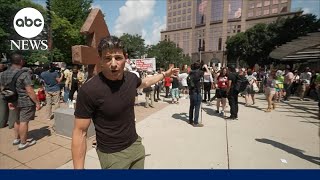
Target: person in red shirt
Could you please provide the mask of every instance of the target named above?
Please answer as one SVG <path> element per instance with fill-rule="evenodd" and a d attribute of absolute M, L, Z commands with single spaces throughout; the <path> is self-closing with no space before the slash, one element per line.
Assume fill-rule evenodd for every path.
<path fill-rule="evenodd" d="M 226 68 L 222 68 L 218 77 L 217 78 L 217 83 L 216 87 L 217 87 L 216 91 L 217 103 L 217 108 L 216 113 L 220 113 L 220 115 L 224 117 L 225 116 L 225 112 L 224 112 L 226 105 L 227 92 L 228 82 L 227 70 Z M 220 102 L 222 106 L 222 109 L 221 114 L 219 110 L 220 106 Z"/>
<path fill-rule="evenodd" d="M 166 93 L 165 98 L 169 98 L 169 91 L 171 84 L 171 77 L 165 77 L 164 81 L 164 85 L 166 90 Z"/>

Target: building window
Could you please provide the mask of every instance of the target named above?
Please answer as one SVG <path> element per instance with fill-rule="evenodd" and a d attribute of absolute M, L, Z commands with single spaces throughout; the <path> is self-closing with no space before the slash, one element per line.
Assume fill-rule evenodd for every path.
<path fill-rule="evenodd" d="M 179 22 L 177 25 L 178 30 L 179 29 L 181 28 L 181 24 Z"/>
<path fill-rule="evenodd" d="M 191 8 L 189 8 L 188 11 L 188 13 L 191 13 Z"/>
<path fill-rule="evenodd" d="M 197 25 L 202 24 L 206 23 L 205 22 L 206 16 L 206 10 L 208 2 L 208 0 L 197 0 L 196 3 L 197 1 L 196 16 L 196 23 Z"/>
<path fill-rule="evenodd" d="M 182 19 L 182 21 L 186 21 L 186 16 L 183 16 Z"/>
<path fill-rule="evenodd" d="M 171 17 L 172 16 L 172 12 L 169 12 L 168 15 L 168 17 Z"/>
<path fill-rule="evenodd" d="M 175 23 L 176 22 L 176 18 L 173 18 L 173 21 L 171 22 Z"/>
<path fill-rule="evenodd" d="M 253 9 L 255 6 L 255 1 L 250 1 L 249 4 L 249 9 Z"/>
<path fill-rule="evenodd" d="M 186 2 L 184 2 L 183 5 L 183 7 L 186 7 Z"/>
<path fill-rule="evenodd" d="M 177 1 L 178 0 L 173 0 L 173 3 L 176 3 Z"/>
<path fill-rule="evenodd" d="M 287 11 L 287 6 L 285 6 L 281 8 L 281 13 L 287 12 L 288 10 Z"/>
<path fill-rule="evenodd" d="M 242 8 L 242 1 L 236 0 L 229 0 L 228 11 L 228 19 L 236 19 L 241 18 Z"/>
<path fill-rule="evenodd" d="M 257 10 L 256 11 L 256 16 L 261 16 L 261 9 Z"/>
<path fill-rule="evenodd" d="M 168 30 L 171 30 L 171 25 L 168 25 Z"/>
<path fill-rule="evenodd" d="M 281 0 L 281 3 L 287 3 L 289 1 L 287 0 Z"/>
<path fill-rule="evenodd" d="M 253 17 L 253 12 L 249 12 L 248 15 L 248 17 Z"/>
<path fill-rule="evenodd" d="M 174 11 L 173 14 L 173 16 L 176 16 L 176 11 Z"/>
<path fill-rule="evenodd" d="M 188 3 L 188 6 L 191 6 L 192 4 L 192 2 L 190 0 Z"/>
<path fill-rule="evenodd" d="M 273 8 L 272 11 L 273 14 L 278 13 L 278 8 Z"/>
<path fill-rule="evenodd" d="M 188 15 L 188 16 L 187 20 L 191 20 L 191 15 Z"/>
<path fill-rule="evenodd" d="M 187 27 L 191 27 L 191 21 L 188 21 L 187 23 Z"/>
<path fill-rule="evenodd" d="M 211 20 L 214 21 L 219 21 L 223 19 L 223 0 L 213 0 L 215 1 L 211 1 Z"/>
<path fill-rule="evenodd" d="M 263 13 L 264 15 L 268 15 L 269 13 L 269 9 L 265 9 Z"/>
<path fill-rule="evenodd" d="M 173 7 L 173 9 L 176 9 L 176 4 L 174 4 Z"/>
<path fill-rule="evenodd" d="M 168 9 L 171 10 L 172 8 L 173 7 L 169 6 Z"/>
<path fill-rule="evenodd" d="M 169 23 L 171 23 L 171 19 L 169 17 L 168 22 Z"/>
<path fill-rule="evenodd" d="M 257 1 L 256 7 L 262 7 L 262 2 L 260 0 L 258 3 Z"/>
<path fill-rule="evenodd" d="M 279 2 L 279 0 L 273 0 L 273 4 L 278 4 Z"/>
<path fill-rule="evenodd" d="M 186 9 L 183 9 L 182 12 L 184 14 L 186 14 Z"/>
<path fill-rule="evenodd" d="M 172 2 L 172 0 L 169 0 L 169 4 L 173 3 Z"/>
<path fill-rule="evenodd" d="M 177 22 L 181 22 L 181 17 L 178 17 Z"/>
<path fill-rule="evenodd" d="M 264 6 L 270 6 L 270 0 L 266 0 L 265 2 L 264 0 Z"/>
<path fill-rule="evenodd" d="M 175 23 L 172 27 L 173 31 L 174 30 L 176 29 L 176 25 Z"/>
<path fill-rule="evenodd" d="M 178 8 L 181 8 L 181 4 L 178 4 Z"/>
<path fill-rule="evenodd" d="M 186 23 L 182 23 L 182 28 L 185 28 L 186 27 Z"/>
<path fill-rule="evenodd" d="M 178 10 L 177 13 L 177 15 L 181 15 L 181 10 Z"/>
<path fill-rule="evenodd" d="M 221 51 L 222 47 L 222 38 L 220 36 L 218 44 L 218 50 Z"/>

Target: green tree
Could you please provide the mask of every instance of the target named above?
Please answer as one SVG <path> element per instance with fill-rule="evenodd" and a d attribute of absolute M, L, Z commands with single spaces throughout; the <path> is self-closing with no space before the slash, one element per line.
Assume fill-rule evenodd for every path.
<path fill-rule="evenodd" d="M 169 41 L 160 41 L 159 43 L 155 45 L 149 46 L 147 53 L 148 57 L 155 57 L 156 59 L 156 66 L 160 68 L 164 68 L 167 69 L 169 64 L 175 64 L 176 67 L 180 67 L 185 64 L 190 65 L 191 58 L 188 56 L 183 54 L 183 50 L 180 48 L 176 47 L 176 43 Z"/>
<path fill-rule="evenodd" d="M 241 32 L 229 38 L 226 43 L 227 44 L 226 46 L 227 52 L 226 50 L 228 61 L 229 62 L 236 63 L 238 66 L 239 64 L 240 59 L 241 59 L 245 58 L 246 54 L 245 52 L 248 46 L 248 40 L 246 35 L 244 34 L 246 33 Z"/>
<path fill-rule="evenodd" d="M 135 35 L 127 34 L 123 34 L 120 38 L 126 48 L 126 50 L 128 54 L 129 58 L 141 58 L 141 56 L 145 55 L 146 52 L 145 41 L 141 36 L 137 34 Z"/>
<path fill-rule="evenodd" d="M 70 64 L 72 59 L 72 53 L 71 48 L 75 45 L 85 44 L 85 37 L 80 34 L 80 30 L 90 11 L 92 0 L 52 0 L 50 4 L 52 23 L 51 23 L 53 43 L 53 48 L 52 53 L 54 61 L 62 61 Z"/>

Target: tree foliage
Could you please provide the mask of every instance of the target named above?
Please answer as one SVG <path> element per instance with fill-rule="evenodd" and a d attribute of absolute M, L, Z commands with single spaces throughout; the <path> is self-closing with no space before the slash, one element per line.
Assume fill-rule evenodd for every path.
<path fill-rule="evenodd" d="M 176 43 L 169 41 L 160 41 L 158 44 L 149 46 L 148 49 L 147 53 L 148 57 L 155 57 L 156 59 L 156 66 L 158 67 L 167 69 L 170 63 L 171 64 L 175 64 L 176 67 L 180 67 L 185 64 L 189 65 L 191 61 L 190 57 L 183 54 L 183 50 L 180 48 L 176 47 Z"/>
<path fill-rule="evenodd" d="M 145 41 L 141 36 L 137 34 L 135 35 L 127 34 L 123 34 L 120 38 L 126 48 L 126 52 L 128 53 L 129 58 L 133 58 L 131 59 L 137 58 L 141 58 L 144 54 L 145 56 L 146 50 Z"/>
<path fill-rule="evenodd" d="M 244 33 L 239 33 L 232 37 L 226 42 L 227 54 L 229 62 L 233 62 L 237 60 L 243 60 L 251 67 L 257 64 L 262 65 L 271 63 L 271 60 L 269 58 L 269 54 L 278 46 L 297 38 L 301 36 L 307 35 L 309 33 L 318 31 L 320 28 L 320 20 L 315 15 L 309 14 L 303 15 L 297 15 L 292 17 L 284 18 L 280 18 L 276 21 L 268 25 L 264 24 L 258 24 L 249 29 Z"/>

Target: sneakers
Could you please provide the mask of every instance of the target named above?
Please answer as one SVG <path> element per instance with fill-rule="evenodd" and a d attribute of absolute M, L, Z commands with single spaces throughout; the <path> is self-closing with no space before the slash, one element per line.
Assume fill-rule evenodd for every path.
<path fill-rule="evenodd" d="M 201 124 L 195 124 L 192 126 L 197 127 L 203 127 L 205 125 Z"/>
<path fill-rule="evenodd" d="M 219 114 L 219 110 L 216 110 L 215 113 Z"/>
<path fill-rule="evenodd" d="M 20 139 L 14 139 L 12 144 L 15 145 L 19 145 L 20 143 Z"/>
<path fill-rule="evenodd" d="M 223 118 L 225 114 L 224 111 L 221 111 L 220 115 L 221 115 Z"/>
<path fill-rule="evenodd" d="M 18 147 L 18 150 L 22 150 L 27 148 L 35 144 L 36 144 L 36 140 L 31 140 L 33 141 L 28 141 L 24 144 L 20 143 Z"/>

